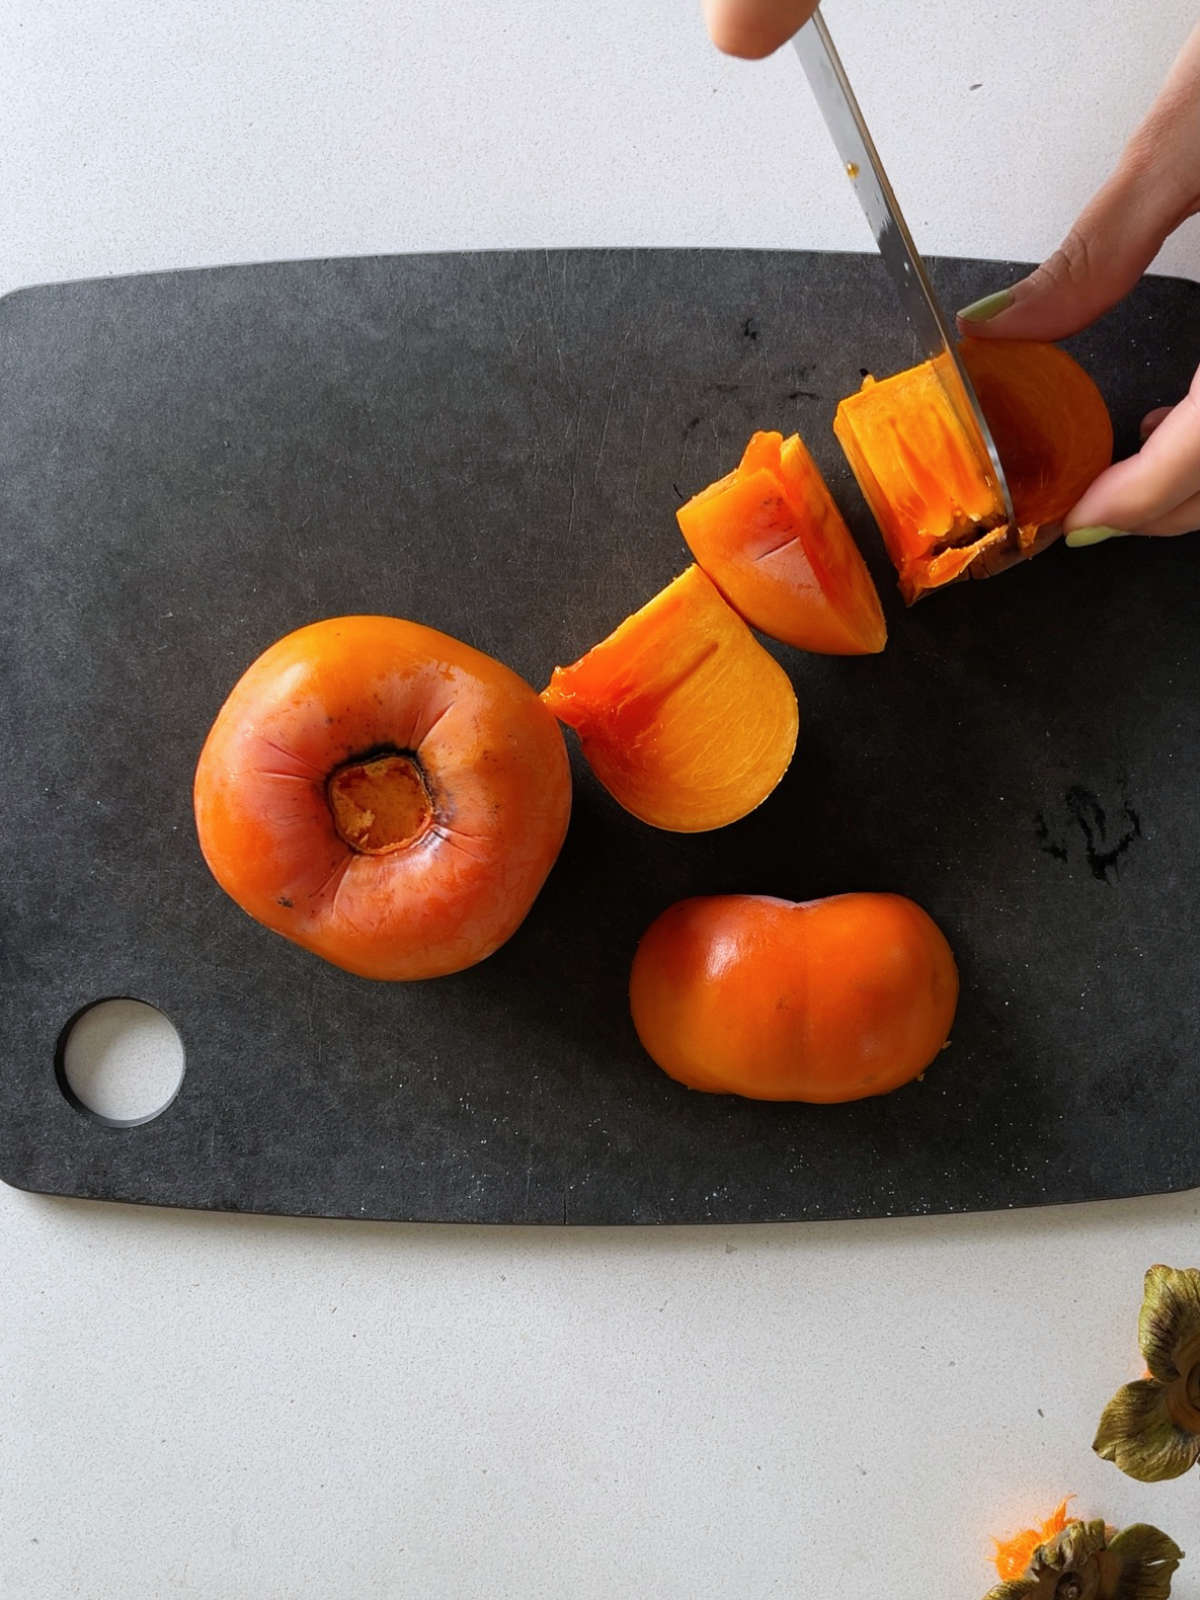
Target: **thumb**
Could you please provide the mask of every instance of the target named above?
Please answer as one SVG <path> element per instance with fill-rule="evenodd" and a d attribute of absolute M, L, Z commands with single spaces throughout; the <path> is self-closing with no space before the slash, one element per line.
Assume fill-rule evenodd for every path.
<path fill-rule="evenodd" d="M 1064 338 L 1087 326 L 1131 290 L 1159 251 L 1165 237 L 1182 219 L 1144 176 L 1139 184 L 1121 170 L 1096 194 L 1057 250 L 1030 275 L 1013 286 L 963 309 L 958 315 L 959 331 L 970 336 L 1052 340 Z"/>
<path fill-rule="evenodd" d="M 818 0 L 702 0 L 706 23 L 713 42 L 725 53 L 749 59 L 760 59 L 772 53 L 804 25 L 817 8 Z"/>
<path fill-rule="evenodd" d="M 973 335 L 1053 340 L 1068 336 L 1091 323 L 1131 289 L 1172 231 L 1200 208 L 1200 28 L 1194 27 L 1153 106 L 1126 146 L 1116 171 L 1090 202 L 1058 250 L 1035 272 L 1008 290 L 990 296 L 959 313 L 959 331 Z"/>

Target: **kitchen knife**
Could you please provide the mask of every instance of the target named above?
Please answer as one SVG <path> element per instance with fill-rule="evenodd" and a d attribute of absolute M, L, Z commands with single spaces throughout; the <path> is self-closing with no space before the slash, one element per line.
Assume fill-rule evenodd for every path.
<path fill-rule="evenodd" d="M 1010 528 L 1015 526 L 1012 501 L 996 445 L 968 375 L 957 353 L 948 323 L 904 219 L 857 100 L 819 10 L 794 37 L 794 46 L 860 203 L 923 354 L 933 366 L 968 437 L 976 443 L 981 468 L 996 487 Z"/>

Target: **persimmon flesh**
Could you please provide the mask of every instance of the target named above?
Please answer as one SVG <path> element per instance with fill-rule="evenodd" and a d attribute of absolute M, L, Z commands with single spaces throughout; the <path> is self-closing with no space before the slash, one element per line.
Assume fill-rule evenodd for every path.
<path fill-rule="evenodd" d="M 496 660 L 434 629 L 390 617 L 350 616 L 313 623 L 272 645 L 241 677 L 217 717 L 199 759 L 193 795 L 201 850 L 218 883 L 252 918 L 342 968 L 374 979 L 420 979 L 451 973 L 483 960 L 510 936 L 523 920 L 560 850 L 570 813 L 570 774 L 561 731 L 530 685 Z"/>
<path fill-rule="evenodd" d="M 799 725 L 796 698 L 788 677 L 700 569 L 692 566 L 573 665 L 556 668 L 542 699 L 555 715 L 578 731 L 583 752 L 598 779 L 620 804 L 640 819 L 665 830 L 687 832 L 708 830 L 730 824 L 758 806 L 778 784 L 792 759 Z"/>
<path fill-rule="evenodd" d="M 963 576 L 989 576 L 1039 552 L 1061 534 L 1061 520 L 1112 458 L 1113 432 L 1105 401 L 1087 373 L 1062 348 L 1044 343 L 967 339 L 960 350 L 1004 467 L 1015 516 L 1014 526 L 1007 523 L 995 474 L 981 466 L 976 437 L 954 410 L 934 363 L 930 362 L 877 382 L 868 377 L 860 391 L 840 402 L 833 427 L 885 540 L 907 602 Z"/>
<path fill-rule="evenodd" d="M 629 996 L 634 1024 L 645 1050 L 665 1073 L 694 1089 L 772 1101 L 842 1102 L 886 1093 L 919 1076 L 945 1045 L 957 1005 L 958 978 L 952 952 L 935 922 L 914 902 L 896 895 L 855 893 L 804 903 L 747 894 L 689 899 L 670 907 L 647 929 L 633 961 Z"/>
<path fill-rule="evenodd" d="M 861 654 L 881 651 L 887 640 L 886 626 L 876 589 L 860 553 L 811 456 L 797 434 L 785 439 L 777 431 L 754 433 L 737 468 L 678 508 L 677 521 L 695 560 L 747 622 L 771 636 L 806 651 L 833 654 Z"/>

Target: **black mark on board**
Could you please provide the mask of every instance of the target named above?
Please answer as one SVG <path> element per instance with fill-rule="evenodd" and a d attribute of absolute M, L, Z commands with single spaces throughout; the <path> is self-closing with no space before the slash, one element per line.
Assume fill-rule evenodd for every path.
<path fill-rule="evenodd" d="M 1039 844 L 1045 853 L 1064 862 L 1068 860 L 1068 851 L 1065 843 L 1052 837 L 1044 812 L 1038 811 L 1035 820 L 1035 828 Z"/>
<path fill-rule="evenodd" d="M 1095 793 L 1081 785 L 1072 785 L 1064 793 L 1062 815 L 1056 824 L 1040 811 L 1033 822 L 1040 849 L 1056 860 L 1069 862 L 1073 849 L 1082 848 L 1083 858 L 1096 881 L 1107 883 L 1114 881 L 1121 863 L 1134 842 L 1144 837 L 1140 815 L 1123 793 L 1117 810 L 1112 813 Z"/>

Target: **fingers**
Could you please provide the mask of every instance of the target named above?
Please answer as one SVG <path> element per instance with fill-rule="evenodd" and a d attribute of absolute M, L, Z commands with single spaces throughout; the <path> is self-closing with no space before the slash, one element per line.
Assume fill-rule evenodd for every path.
<path fill-rule="evenodd" d="M 1200 494 L 1196 494 L 1183 502 L 1170 513 L 1145 527 L 1140 531 L 1149 536 L 1175 536 L 1200 530 Z"/>
<path fill-rule="evenodd" d="M 722 52 L 749 59 L 760 59 L 772 53 L 796 32 L 810 17 L 817 8 L 818 0 L 703 0 L 705 20 L 712 40 Z"/>
<path fill-rule="evenodd" d="M 1150 419 L 1161 416 L 1137 454 L 1112 466 L 1093 483 L 1063 521 L 1066 531 L 1105 528 L 1155 535 L 1169 535 L 1191 531 L 1200 525 L 1200 372 L 1184 400 L 1164 413 L 1151 413 Z"/>
<path fill-rule="evenodd" d="M 974 336 L 1055 340 L 1085 328 L 1133 287 L 1170 233 L 1200 208 L 1200 29 L 1194 29 L 1153 107 L 1126 147 L 1116 171 L 1091 200 L 1057 251 L 1028 278 L 959 312 L 959 331 Z"/>
<path fill-rule="evenodd" d="M 1196 494 L 1184 501 L 1171 512 L 1138 531 L 1138 536 L 1155 537 L 1171 537 L 1200 531 L 1200 494 Z M 1102 525 L 1075 529 L 1066 536 L 1067 546 L 1074 548 L 1083 548 L 1115 538 L 1123 538 L 1135 536 L 1123 530 Z"/>
<path fill-rule="evenodd" d="M 1083 329 L 1130 291 L 1155 256 L 1168 232 L 1180 221 L 1174 210 L 1165 207 L 1150 184 L 1135 185 L 1119 173 L 1098 193 L 1056 252 L 1035 272 L 1011 288 L 963 310 L 958 317 L 960 331 L 972 336 L 1056 340 Z"/>
<path fill-rule="evenodd" d="M 1162 407 L 1153 410 L 1144 417 L 1140 425 L 1140 437 L 1143 444 L 1172 411 L 1173 407 Z"/>

